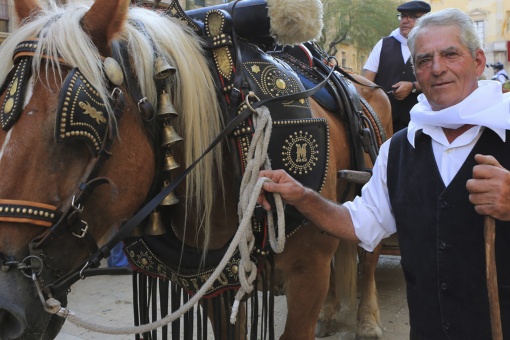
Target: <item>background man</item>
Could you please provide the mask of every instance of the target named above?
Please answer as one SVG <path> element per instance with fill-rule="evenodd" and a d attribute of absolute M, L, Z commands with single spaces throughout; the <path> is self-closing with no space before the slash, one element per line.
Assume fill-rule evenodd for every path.
<path fill-rule="evenodd" d="M 420 89 L 413 72 L 409 49 L 407 45 L 407 38 L 409 33 L 416 23 L 419 18 L 431 10 L 430 5 L 423 1 L 409 1 L 397 7 L 399 22 L 399 28 L 395 29 L 389 36 L 382 39 L 375 45 L 364 67 L 363 76 L 381 86 L 385 89 L 391 102 L 393 119 L 393 130 L 395 132 L 407 126 L 409 122 L 409 113 L 411 108 L 417 103 L 417 99 Z"/>
<path fill-rule="evenodd" d="M 485 69 L 486 61 L 473 21 L 464 13 L 457 9 L 447 9 L 423 16 L 409 35 L 409 47 L 411 51 L 417 79 L 423 92 L 419 97 L 419 103 L 412 109 L 409 127 L 398 132 L 381 147 L 370 181 L 362 188 L 362 196 L 342 205 L 324 199 L 316 192 L 302 186 L 282 170 L 261 171 L 260 175 L 273 180 L 263 184 L 263 191 L 280 193 L 285 203 L 293 205 L 311 222 L 332 235 L 356 242 L 370 252 L 383 239 L 398 230 L 402 266 L 406 282 L 409 311 L 411 340 L 438 340 L 457 339 L 482 340 L 491 339 L 491 326 L 487 287 L 485 280 L 484 214 L 496 218 L 496 243 L 495 247 L 502 328 L 506 339 L 510 339 L 510 224 L 510 130 L 510 94 L 503 94 L 499 82 L 477 80 Z M 258 201 L 266 210 L 271 208 L 262 192 Z"/>
<path fill-rule="evenodd" d="M 490 79 L 494 80 L 497 80 L 502 83 L 504 83 L 509 80 L 509 78 L 506 72 L 502 63 L 498 61 L 496 64 L 492 65 L 491 65 L 495 73 L 495 75 Z"/>

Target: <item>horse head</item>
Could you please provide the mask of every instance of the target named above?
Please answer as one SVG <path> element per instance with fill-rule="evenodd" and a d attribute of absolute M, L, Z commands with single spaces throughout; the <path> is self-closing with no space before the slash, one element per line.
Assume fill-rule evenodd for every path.
<path fill-rule="evenodd" d="M 91 7 L 77 5 L 61 8 L 44 9 L 34 0 L 22 0 L 14 2 L 22 25 L 5 42 L 0 52 L 4 61 L 0 76 L 4 84 L 1 89 L 0 99 L 2 103 L 0 141 L 0 260 L 2 267 L 0 274 L 0 339 L 44 339 L 56 336 L 64 320 L 47 312 L 44 300 L 53 294 L 43 288 L 76 268 L 96 249 L 97 245 L 111 227 L 128 218 L 144 201 L 151 187 L 155 166 L 153 150 L 140 119 L 136 103 L 128 96 L 122 82 L 114 84 L 106 74 L 110 71 L 104 60 L 112 55 L 111 43 L 124 27 L 130 1 L 96 1 Z M 66 288 L 53 296 L 65 304 Z"/>

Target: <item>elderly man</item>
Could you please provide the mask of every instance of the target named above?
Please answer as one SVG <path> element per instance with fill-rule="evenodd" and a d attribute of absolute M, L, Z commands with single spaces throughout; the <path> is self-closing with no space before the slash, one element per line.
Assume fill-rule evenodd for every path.
<path fill-rule="evenodd" d="M 391 103 L 393 120 L 393 129 L 395 132 L 407 126 L 409 122 L 409 111 L 417 102 L 417 97 L 420 92 L 420 88 L 412 69 L 411 55 L 407 43 L 408 34 L 414 26 L 419 18 L 431 10 L 430 5 L 423 1 L 409 1 L 397 7 L 399 23 L 399 27 L 392 32 L 389 36 L 382 39 L 375 45 L 364 66 L 363 75 L 368 79 L 383 87 L 387 93 Z"/>
<path fill-rule="evenodd" d="M 500 83 L 492 81 L 476 81 L 486 66 L 486 57 L 480 45 L 473 22 L 466 14 L 456 9 L 448 9 L 423 16 L 409 35 L 409 45 L 415 67 L 416 76 L 423 93 L 419 98 L 419 102 L 411 111 L 411 120 L 407 129 L 401 130 L 382 146 L 370 180 L 362 190 L 362 195 L 343 205 L 325 200 L 317 193 L 299 184 L 282 170 L 262 171 L 260 175 L 273 180 L 264 184 L 263 191 L 280 193 L 285 202 L 294 206 L 309 220 L 332 235 L 356 242 L 370 252 L 382 239 L 398 230 L 402 264 L 406 281 L 412 340 L 429 340 L 452 339 L 486 340 L 491 338 L 490 312 L 485 278 L 484 215 L 489 215 L 497 219 L 496 256 L 503 334 L 510 340 L 510 171 L 510 140 L 510 95 L 502 95 Z M 266 209 L 271 209 L 262 192 L 258 201 Z"/>

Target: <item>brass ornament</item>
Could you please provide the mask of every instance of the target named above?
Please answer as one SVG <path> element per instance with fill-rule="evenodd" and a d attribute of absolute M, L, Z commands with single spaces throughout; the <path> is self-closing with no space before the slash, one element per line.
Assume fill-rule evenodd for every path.
<path fill-rule="evenodd" d="M 170 171 L 179 168 L 180 166 L 175 160 L 171 153 L 168 150 L 164 159 L 163 170 L 166 171 Z"/>
<path fill-rule="evenodd" d="M 150 235 L 154 236 L 158 235 L 162 235 L 166 233 L 166 230 L 163 224 L 161 217 L 160 212 L 156 210 L 154 210 L 149 216 L 149 221 L 146 227 L 145 226 L 144 234 L 146 235 Z"/>
<path fill-rule="evenodd" d="M 307 132 L 298 131 L 286 138 L 284 146 L 282 144 L 282 156 L 285 167 L 291 174 L 302 175 L 311 172 L 318 162 L 319 146 L 315 138 Z"/>
<path fill-rule="evenodd" d="M 105 73 L 107 77 L 111 82 L 117 86 L 119 86 L 123 83 L 124 77 L 122 70 L 118 62 L 114 59 L 110 57 L 107 57 L 103 62 L 103 66 Z"/>
<path fill-rule="evenodd" d="M 159 97 L 158 106 L 157 117 L 161 119 L 172 118 L 176 117 L 178 114 L 176 110 L 171 101 L 170 96 L 166 91 L 162 91 L 162 92 Z"/>
<path fill-rule="evenodd" d="M 9 114 L 10 113 L 14 106 L 14 100 L 13 98 L 9 98 L 5 103 L 4 110 L 3 110 L 5 114 Z"/>
<path fill-rule="evenodd" d="M 184 139 L 180 136 L 179 136 L 172 125 L 167 125 L 165 124 L 163 128 L 162 137 L 162 141 L 161 146 L 164 147 L 168 147 L 172 146 L 177 143 L 182 141 Z"/>
<path fill-rule="evenodd" d="M 176 70 L 175 68 L 168 63 L 164 57 L 159 56 L 155 58 L 154 63 L 154 73 L 155 71 L 154 77 L 156 80 L 160 80 L 165 79 L 175 74 Z"/>
<path fill-rule="evenodd" d="M 172 192 L 166 196 L 164 200 L 160 203 L 160 205 L 165 206 L 170 206 L 178 203 L 179 201 L 179 199 L 175 196 L 174 192 Z"/>

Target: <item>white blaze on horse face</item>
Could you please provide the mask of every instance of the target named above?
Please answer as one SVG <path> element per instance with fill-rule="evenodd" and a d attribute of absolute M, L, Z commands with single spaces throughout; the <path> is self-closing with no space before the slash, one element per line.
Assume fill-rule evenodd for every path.
<path fill-rule="evenodd" d="M 33 94 L 34 82 L 34 78 L 33 76 L 28 80 L 27 84 L 28 83 L 25 90 L 25 97 L 23 107 L 24 110 L 27 105 L 28 105 Z M 27 115 L 30 115 L 34 112 L 30 111 L 32 112 L 28 112 Z"/>
<path fill-rule="evenodd" d="M 5 139 L 1 149 L 0 150 L 0 165 L 1 167 L 2 160 L 6 149 L 10 139 L 12 131 L 12 127 L 8 132 Z"/>
<path fill-rule="evenodd" d="M 0 166 L 1 166 L 4 156 L 9 149 L 8 148 L 9 142 L 13 131 L 15 127 L 14 125 L 7 133 L 3 144 L 0 150 Z M 29 80 L 25 90 L 26 91 L 25 96 L 24 104 L 23 105 L 23 110 L 28 104 L 33 94 L 33 78 L 32 76 Z M 26 114 L 28 114 L 29 115 L 33 113 L 32 111 Z"/>

